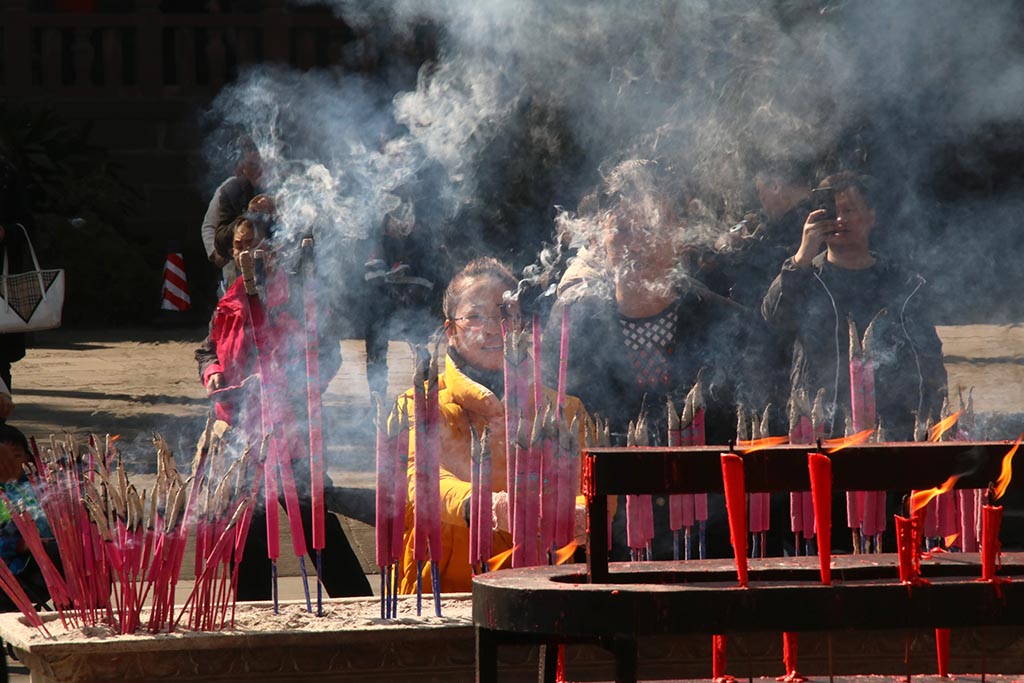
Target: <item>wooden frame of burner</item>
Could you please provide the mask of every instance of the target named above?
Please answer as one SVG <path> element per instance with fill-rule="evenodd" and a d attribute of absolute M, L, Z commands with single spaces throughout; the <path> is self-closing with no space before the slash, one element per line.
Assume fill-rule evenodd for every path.
<path fill-rule="evenodd" d="M 747 492 L 781 492 L 810 490 L 807 453 L 822 452 L 813 445 L 787 444 L 746 452 L 721 446 L 698 446 L 671 448 L 595 448 L 584 452 L 583 488 L 588 504 L 588 550 L 586 575 L 576 578 L 596 588 L 610 581 L 608 554 L 608 496 L 624 494 L 662 494 L 723 492 L 721 453 L 732 451 L 743 458 Z M 542 643 L 539 681 L 555 681 L 556 645 L 571 642 L 596 642 L 612 652 L 615 660 L 615 681 L 636 681 L 638 663 L 635 637 L 629 637 L 618 628 L 597 634 L 590 620 L 585 634 L 551 629 L 539 612 L 550 613 L 551 593 L 545 595 L 546 583 L 559 568 L 536 567 L 484 575 L 474 589 L 474 621 L 476 626 L 478 683 L 497 682 L 499 644 Z M 870 490 L 904 491 L 937 487 L 954 474 L 960 475 L 955 488 L 984 488 L 998 478 L 1004 456 L 1013 445 L 1009 442 L 941 442 L 917 443 L 861 444 L 827 454 L 832 461 L 833 497 L 847 491 Z M 515 626 L 488 626 L 482 615 L 492 611 L 504 582 L 518 594 L 513 618 L 497 616 L 497 621 L 517 622 Z M 544 603 L 540 610 L 530 610 L 531 602 Z M 631 587 L 642 592 L 642 583 Z"/>
<path fill-rule="evenodd" d="M 810 491 L 807 454 L 817 452 L 814 445 L 787 444 L 746 452 L 721 446 L 697 446 L 673 448 L 594 448 L 584 452 L 582 484 L 588 507 L 588 581 L 602 583 L 608 581 L 608 497 L 623 494 L 663 495 L 693 493 L 720 493 L 724 491 L 720 455 L 731 451 L 743 458 L 746 491 L 750 493 Z M 1012 446 L 1012 442 L 951 442 L 864 444 L 844 448 L 828 455 L 832 462 L 833 494 L 865 490 L 908 491 L 937 487 L 954 474 L 961 474 L 955 488 L 981 489 L 998 478 L 1003 458 Z"/>

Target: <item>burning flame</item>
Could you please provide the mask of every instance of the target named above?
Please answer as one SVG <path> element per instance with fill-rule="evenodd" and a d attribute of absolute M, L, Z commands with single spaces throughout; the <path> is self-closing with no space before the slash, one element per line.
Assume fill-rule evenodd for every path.
<path fill-rule="evenodd" d="M 1012 473 L 1012 460 L 1014 455 L 1024 439 L 1024 434 L 1021 434 L 1018 438 L 1012 449 L 1004 456 L 1000 475 L 994 486 L 992 500 L 995 501 L 1002 497 L 1009 485 Z"/>
<path fill-rule="evenodd" d="M 760 450 L 787 443 L 788 443 L 788 436 L 775 436 L 749 440 L 737 440 L 736 447 L 743 453 L 749 453 Z"/>
<path fill-rule="evenodd" d="M 911 494 L 910 503 L 910 511 L 911 517 L 915 516 L 917 512 L 924 508 L 935 497 L 951 490 L 961 475 L 951 475 L 941 486 L 920 491 L 916 491 Z"/>
<path fill-rule="evenodd" d="M 828 449 L 825 453 L 830 454 L 840 451 L 845 448 L 867 442 L 875 433 L 873 429 L 866 429 L 850 436 L 834 439 L 825 440 L 822 445 Z"/>
<path fill-rule="evenodd" d="M 945 433 L 955 425 L 963 411 L 957 411 L 931 427 L 928 431 L 928 442 L 938 442 Z"/>
<path fill-rule="evenodd" d="M 113 444 L 122 437 L 118 434 L 116 434 L 110 436 L 110 443 Z"/>
<path fill-rule="evenodd" d="M 954 543 L 957 539 L 960 533 L 955 533 L 950 535 L 949 535 L 944 538 L 944 544 L 946 548 L 952 547 Z"/>
<path fill-rule="evenodd" d="M 514 552 L 518 549 L 519 545 L 516 545 L 511 548 L 494 556 L 488 561 L 487 566 L 490 571 L 496 571 L 505 568 L 505 566 L 510 560 Z"/>
<path fill-rule="evenodd" d="M 561 548 L 557 549 L 554 554 L 554 560 L 556 565 L 562 565 L 573 557 L 578 545 L 575 541 L 571 541 Z"/>

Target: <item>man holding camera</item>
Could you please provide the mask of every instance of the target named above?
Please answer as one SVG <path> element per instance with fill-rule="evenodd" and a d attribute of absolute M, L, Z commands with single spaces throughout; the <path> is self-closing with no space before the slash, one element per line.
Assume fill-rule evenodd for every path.
<path fill-rule="evenodd" d="M 815 193 L 815 206 L 804 223 L 801 243 L 795 254 L 784 262 L 762 303 L 762 314 L 792 345 L 791 386 L 804 389 L 811 396 L 824 387 L 828 414 L 826 428 L 834 436 L 842 436 L 850 404 L 850 318 L 861 336 L 872 322 L 871 354 L 874 364 L 877 416 L 889 440 L 913 440 L 915 420 L 938 419 L 946 388 L 946 372 L 943 364 L 941 342 L 928 316 L 925 279 L 870 249 L 870 238 L 877 222 L 869 178 L 852 172 L 841 172 L 824 179 Z"/>

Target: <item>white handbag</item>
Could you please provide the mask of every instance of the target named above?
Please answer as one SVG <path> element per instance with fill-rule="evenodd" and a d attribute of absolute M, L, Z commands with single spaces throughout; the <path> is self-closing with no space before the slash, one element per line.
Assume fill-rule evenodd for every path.
<path fill-rule="evenodd" d="M 31 254 L 34 270 L 10 275 L 6 248 L 4 252 L 2 274 L 0 274 L 0 333 L 28 332 L 60 327 L 65 293 L 65 274 L 63 269 L 45 270 L 41 268 L 27 231 L 19 224 Z"/>

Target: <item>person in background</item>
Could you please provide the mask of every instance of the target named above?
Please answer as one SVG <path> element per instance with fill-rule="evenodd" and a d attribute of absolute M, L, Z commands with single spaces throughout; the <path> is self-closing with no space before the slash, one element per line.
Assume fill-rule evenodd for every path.
<path fill-rule="evenodd" d="M 735 438 L 737 401 L 742 401 L 750 409 L 763 410 L 769 369 L 763 358 L 769 340 L 762 321 L 735 302 L 714 293 L 682 272 L 678 259 L 687 231 L 673 193 L 681 184 L 655 161 L 632 160 L 621 163 L 608 175 L 600 191 L 602 249 L 608 276 L 602 283 L 592 282 L 582 296 L 562 297 L 555 303 L 544 336 L 545 378 L 556 378 L 563 308 L 569 307 L 568 393 L 579 396 L 591 413 L 610 420 L 613 445 L 624 446 L 628 425 L 645 412 L 650 426 L 649 443 L 655 446 L 667 442 L 666 403 L 670 397 L 679 411 L 703 367 L 707 443 L 727 444 Z M 721 527 L 708 532 L 709 556 L 726 557 L 729 552 L 723 502 L 712 497 L 712 524 Z M 667 505 L 656 506 L 655 559 L 672 558 Z M 624 505 L 620 503 L 613 525 L 613 560 L 626 559 Z"/>
<path fill-rule="evenodd" d="M 200 379 L 210 395 L 222 388 L 241 387 L 216 395 L 215 412 L 218 421 L 229 424 L 241 442 L 259 442 L 262 432 L 260 393 L 255 384 L 243 386 L 244 380 L 259 372 L 257 351 L 264 366 L 273 369 L 275 376 L 284 377 L 287 385 L 267 390 L 284 392 L 287 398 L 275 404 L 280 408 L 275 425 L 277 443 L 290 455 L 308 547 L 311 553 L 312 516 L 307 433 L 305 347 L 301 286 L 291 282 L 285 269 L 276 261 L 265 222 L 242 215 L 233 222 L 233 255 L 237 263 L 243 251 L 260 248 L 267 252 L 262 299 L 266 314 L 264 347 L 257 350 L 254 344 L 249 300 L 242 277 L 236 279 L 221 298 L 213 314 L 208 337 L 196 352 Z M 335 514 L 325 514 L 325 542 L 322 581 L 330 597 L 371 595 L 371 589 L 360 564 Z M 238 600 L 270 600 L 272 590 L 271 567 L 267 552 L 265 512 L 261 505 L 253 517 L 242 561 L 238 568 Z M 324 390 L 342 363 L 338 343 L 319 343 L 320 392 Z M 334 486 L 325 475 L 325 491 Z"/>
<path fill-rule="evenodd" d="M 236 141 L 234 173 L 220 184 L 214 193 L 202 222 L 201 233 L 205 250 L 209 259 L 222 273 L 222 290 L 227 288 L 237 274 L 231 255 L 232 222 L 247 210 L 250 202 L 259 191 L 263 170 L 263 165 L 258 149 L 250 138 L 242 136 Z"/>
<path fill-rule="evenodd" d="M 395 194 L 396 206 L 384 216 L 378 237 L 371 249 L 370 257 L 366 262 L 364 280 L 367 286 L 365 341 L 367 378 L 371 393 L 386 398 L 388 386 L 388 369 L 387 356 L 390 339 L 424 345 L 435 328 L 440 299 L 440 287 L 445 269 L 435 235 L 417 216 L 416 205 L 412 199 Z"/>
<path fill-rule="evenodd" d="M 505 292 L 516 290 L 517 282 L 508 267 L 490 257 L 472 260 L 450 280 L 444 298 L 444 328 L 448 346 L 439 385 L 440 426 L 441 430 L 440 476 L 441 514 L 443 550 L 439 567 L 442 593 L 471 591 L 472 571 L 469 562 L 469 498 L 471 491 L 471 449 L 472 429 L 479 435 L 485 428 L 490 432 L 494 525 L 494 555 L 512 547 L 506 486 L 505 413 L 501 398 L 503 394 L 503 347 L 501 323 L 502 315 L 518 316 L 517 306 L 503 309 Z M 407 508 L 400 587 L 401 593 L 414 593 L 416 588 L 417 564 L 413 554 L 415 457 L 413 440 L 410 440 L 409 477 L 411 503 Z M 567 396 L 564 415 L 569 422 L 577 417 L 581 432 L 587 416 L 579 399 Z M 577 538 L 582 535 L 585 513 L 582 500 L 577 499 Z M 399 401 L 399 405 L 412 405 L 413 393 L 411 388 Z M 430 586 L 430 568 L 428 562 L 424 569 L 424 586 Z M 545 386 L 546 399 L 555 403 L 556 393 Z M 531 404 L 523 414 L 533 414 L 531 387 Z"/>
<path fill-rule="evenodd" d="M 752 309 L 758 308 L 783 261 L 795 252 L 800 243 L 804 221 L 810 210 L 811 169 L 808 163 L 786 160 L 762 161 L 754 179 L 754 184 L 762 212 L 747 214 L 741 222 L 731 228 L 717 243 L 716 253 L 711 257 L 713 273 L 701 279 L 714 290 Z"/>
<path fill-rule="evenodd" d="M 824 388 L 830 411 L 831 436 L 842 436 L 850 404 L 849 354 L 850 342 L 848 317 L 852 317 L 861 336 L 874 320 L 875 391 L 878 417 L 889 440 L 913 440 L 916 420 L 938 419 L 948 380 L 943 362 L 941 342 L 930 319 L 926 280 L 888 257 L 871 250 L 871 237 L 881 217 L 876 216 L 872 179 L 849 171 L 826 177 L 818 187 L 834 189 L 836 216 L 827 218 L 825 209 L 808 212 L 802 230 L 802 239 L 794 254 L 784 261 L 760 308 L 765 319 L 779 330 L 792 345 L 791 388 L 804 388 L 812 397 L 819 388 Z"/>
<path fill-rule="evenodd" d="M 7 258 L 9 273 L 24 272 L 26 262 L 25 230 L 32 230 L 33 218 L 19 170 L 7 157 L 0 153 L 0 247 Z M 6 419 L 14 409 L 12 394 L 12 364 L 26 356 L 26 339 L 24 333 L 1 333 L 0 338 L 0 419 Z"/>
<path fill-rule="evenodd" d="M 30 513 L 35 522 L 48 553 L 59 567 L 59 558 L 52 540 L 53 535 L 24 469 L 31 461 L 28 442 L 24 434 L 14 426 L 0 422 L 0 488 L 8 499 L 16 506 L 23 507 Z M 45 603 L 49 598 L 48 590 L 36 560 L 31 556 L 6 504 L 0 501 L 0 557 L 15 576 L 34 604 Z M 0 611 L 9 612 L 18 609 L 5 593 L 0 592 Z"/>

